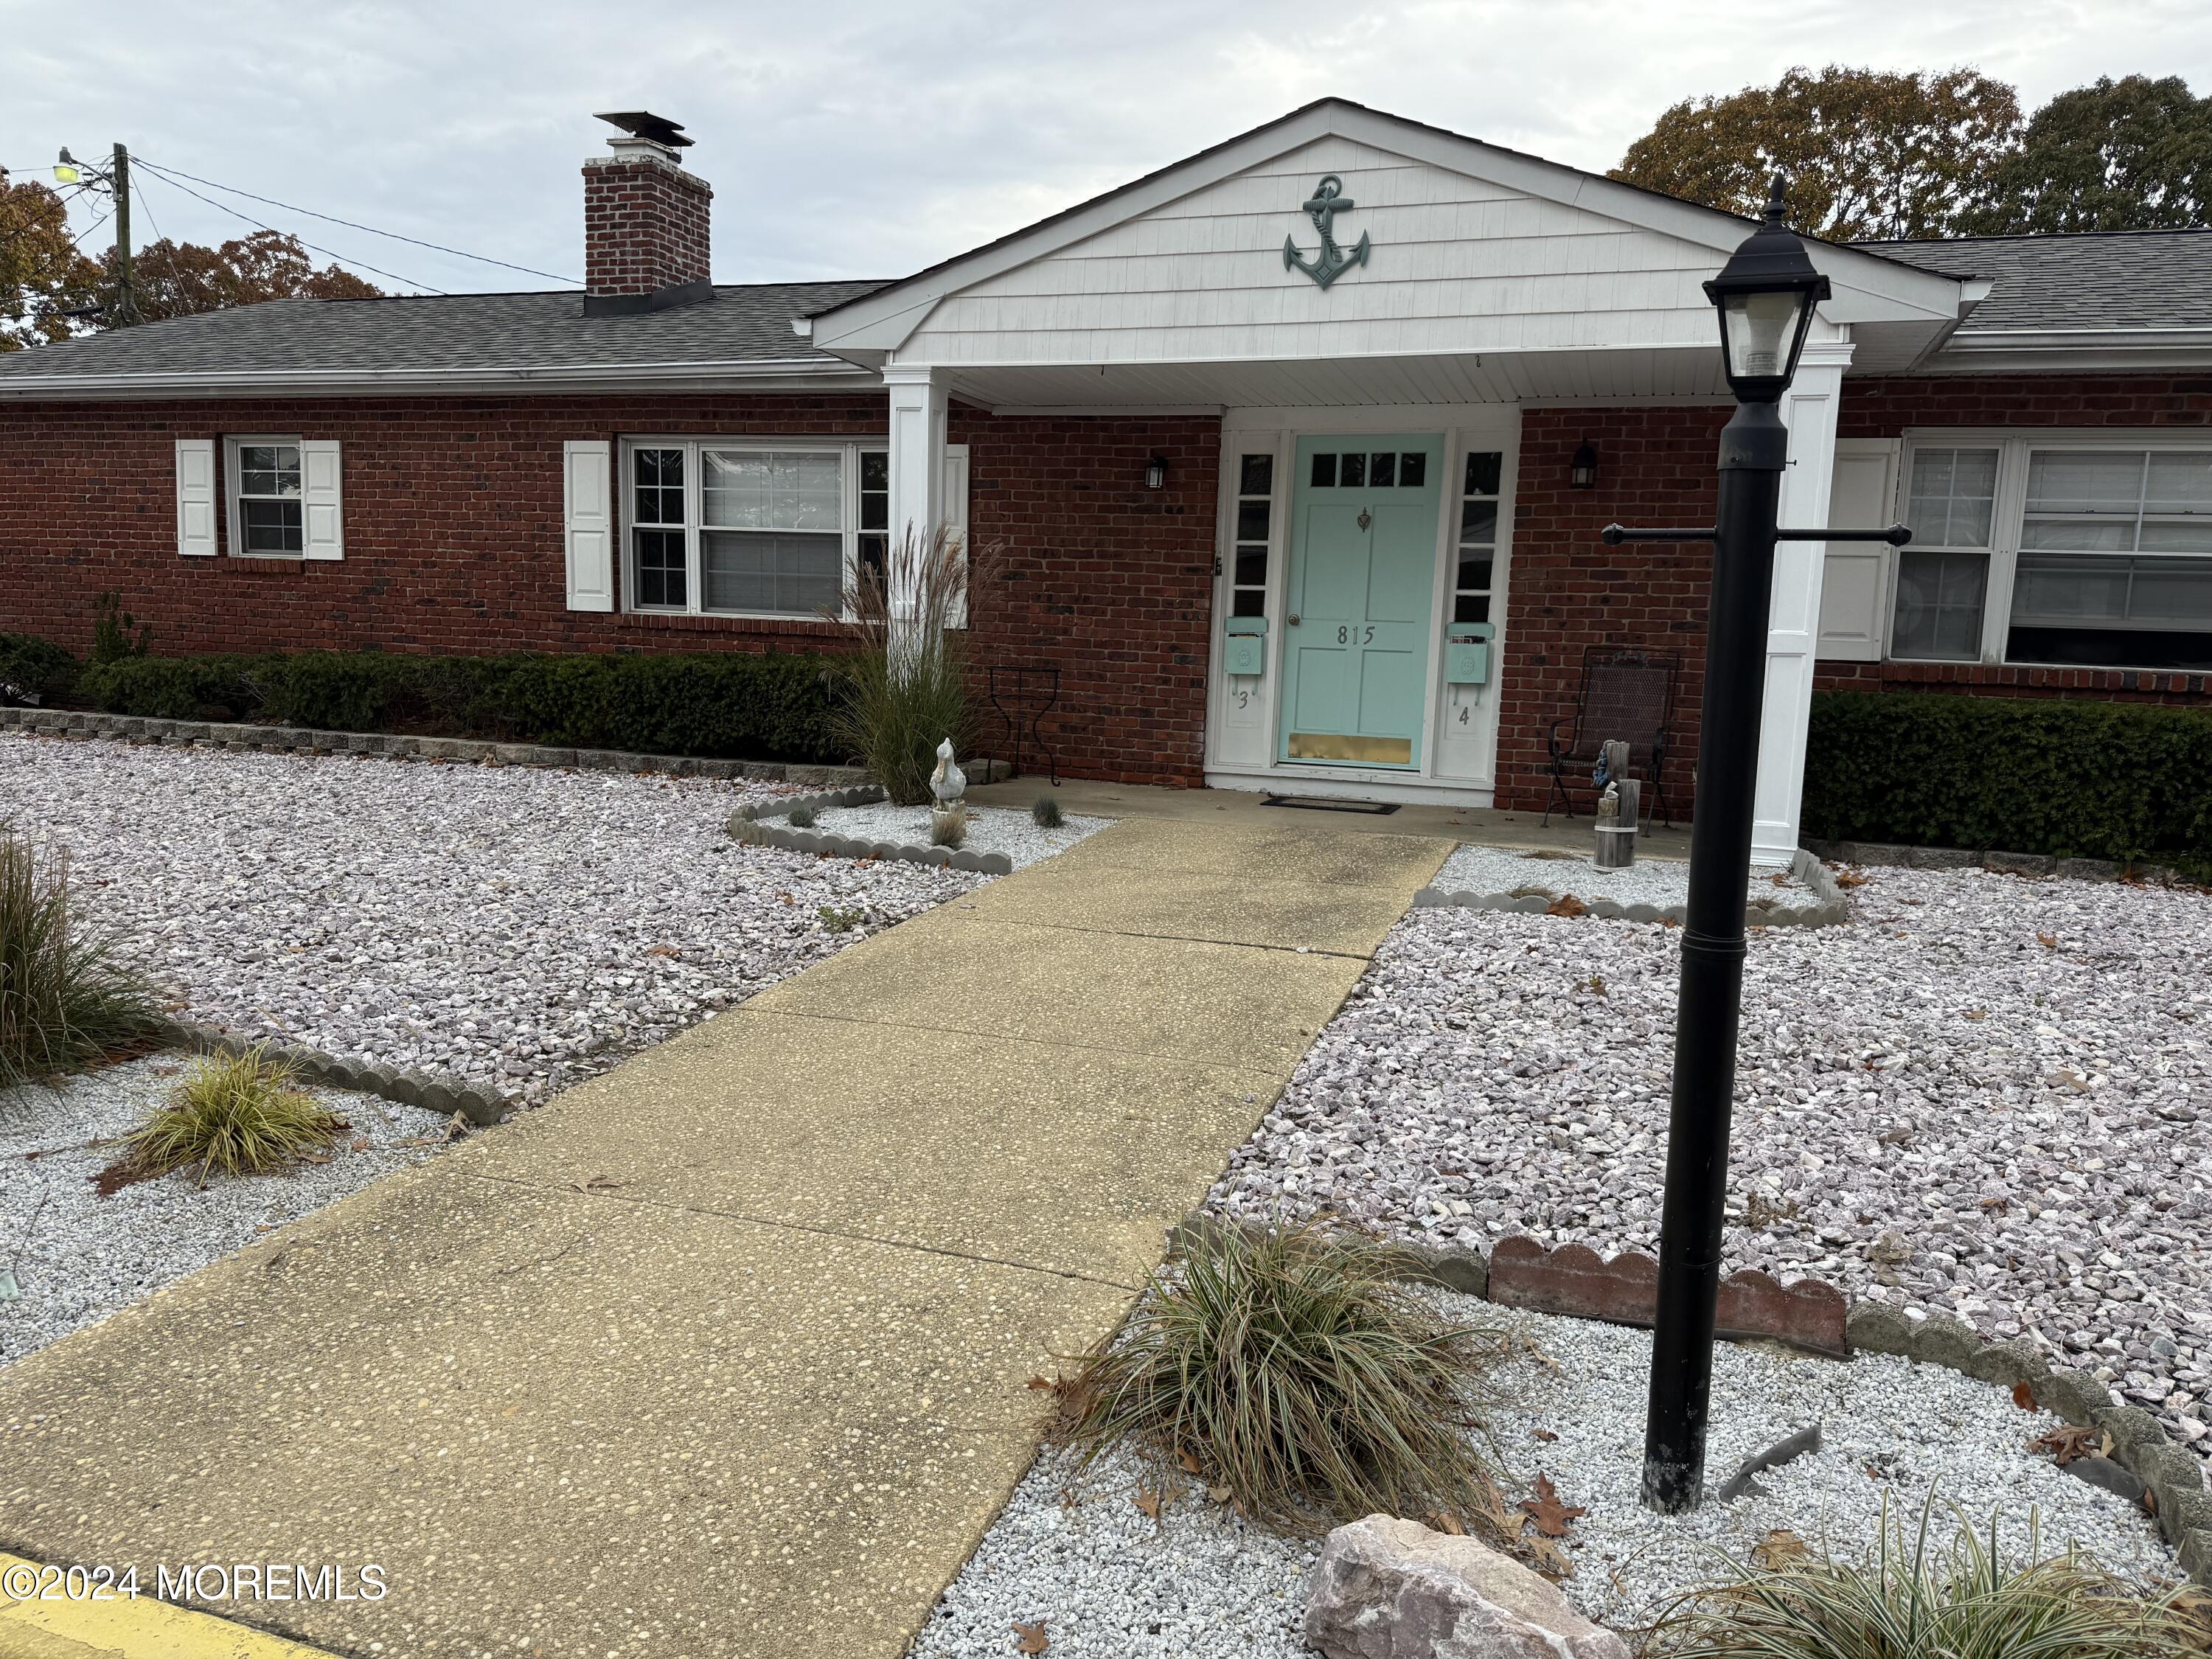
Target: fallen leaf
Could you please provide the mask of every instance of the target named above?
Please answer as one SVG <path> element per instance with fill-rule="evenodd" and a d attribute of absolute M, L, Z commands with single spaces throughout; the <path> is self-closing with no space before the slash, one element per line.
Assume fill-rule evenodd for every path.
<path fill-rule="evenodd" d="M 1431 1511 L 1425 1518 L 1425 1522 L 1431 1530 L 1455 1536 L 1464 1536 L 1464 1530 L 1455 1517 L 1447 1511 Z"/>
<path fill-rule="evenodd" d="M 1778 1528 L 1770 1531 L 1753 1547 L 1751 1556 L 1756 1565 L 1770 1570 L 1784 1567 L 1794 1561 L 1808 1557 L 1812 1553 L 1803 1540 L 1789 1528 Z"/>
<path fill-rule="evenodd" d="M 1545 914 L 1554 916 L 1576 917 L 1587 914 L 1588 907 L 1573 895 L 1566 894 L 1558 897 L 1547 907 Z"/>
<path fill-rule="evenodd" d="M 1232 1496 L 1231 1488 L 1225 1485 L 1208 1486 L 1207 1491 L 1209 1498 L 1217 1504 L 1228 1503 Z"/>
<path fill-rule="evenodd" d="M 1870 878 L 1858 871 L 1849 869 L 1838 869 L 1833 872 L 1834 879 L 1838 887 L 1848 890 L 1867 885 Z"/>
<path fill-rule="evenodd" d="M 1201 1474 L 1201 1467 L 1196 1456 L 1187 1448 L 1181 1448 L 1177 1453 L 1177 1463 L 1186 1473 L 1194 1475 Z"/>
<path fill-rule="evenodd" d="M 1043 1653 L 1049 1646 L 1045 1621 L 1041 1620 L 1033 1623 L 1014 1622 L 1011 1627 L 1018 1638 L 1015 1650 L 1026 1656 Z"/>
<path fill-rule="evenodd" d="M 645 954 L 666 957 L 679 957 L 681 953 L 678 948 L 663 944 L 649 947 Z"/>
<path fill-rule="evenodd" d="M 1967 1020 L 1978 1022 L 1986 1019 L 1989 1012 L 1984 1008 L 1974 1008 L 1964 1012 L 1962 1017 Z"/>
<path fill-rule="evenodd" d="M 2012 1392 L 2012 1396 L 2016 1406 L 2022 1410 L 2033 1412 L 2038 1408 L 2035 1396 L 2031 1385 L 2026 1380 L 2014 1383 Z"/>
<path fill-rule="evenodd" d="M 1562 1538 L 1567 1535 L 1568 1527 L 1574 1519 L 1587 1514 L 1587 1509 L 1566 1505 L 1560 1501 L 1554 1486 L 1547 1476 L 1540 1473 L 1535 1480 L 1535 1498 L 1521 1501 L 1517 1507 L 1532 1518 L 1540 1533 L 1547 1537 Z"/>
<path fill-rule="evenodd" d="M 1544 1443 L 1555 1442 L 1559 1437 L 1556 1433 L 1542 1428 L 1534 1428 L 1530 1431 L 1533 1437 Z"/>
<path fill-rule="evenodd" d="M 368 1137 L 357 1137 L 349 1143 L 349 1150 L 359 1152 L 368 1150 L 371 1144 Z"/>
<path fill-rule="evenodd" d="M 1141 1486 L 1133 1496 L 1132 1503 L 1150 1518 L 1158 1521 L 1167 1500 L 1165 1493 Z"/>
<path fill-rule="evenodd" d="M 2082 1457 L 2100 1455 L 2103 1438 L 2100 1430 L 2089 1425 L 2065 1425 L 2028 1443 L 2029 1450 L 2049 1454 L 2062 1466 Z"/>
<path fill-rule="evenodd" d="M 1523 1538 L 1522 1547 L 1534 1565 L 1537 1571 L 1547 1578 L 1558 1582 L 1575 1576 L 1572 1562 L 1559 1545 L 1546 1536 Z"/>
<path fill-rule="evenodd" d="M 2039 932 L 2036 936 L 2039 942 L 2046 949 L 2056 950 L 2059 942 L 2057 935 Z"/>
<path fill-rule="evenodd" d="M 1058 1394 L 1064 1390 L 1065 1383 L 1059 1379 L 1048 1379 L 1039 1374 L 1032 1376 L 1026 1384 L 1030 1390 L 1044 1391 Z"/>

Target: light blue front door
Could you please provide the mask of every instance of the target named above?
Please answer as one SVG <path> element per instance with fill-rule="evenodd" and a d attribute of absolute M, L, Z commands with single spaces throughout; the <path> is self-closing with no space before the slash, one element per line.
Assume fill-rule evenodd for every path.
<path fill-rule="evenodd" d="M 1284 762 L 1418 769 L 1427 686 L 1443 446 L 1441 436 L 1334 438 L 1301 437 L 1297 451 L 1284 647 L 1285 674 L 1279 758 Z"/>

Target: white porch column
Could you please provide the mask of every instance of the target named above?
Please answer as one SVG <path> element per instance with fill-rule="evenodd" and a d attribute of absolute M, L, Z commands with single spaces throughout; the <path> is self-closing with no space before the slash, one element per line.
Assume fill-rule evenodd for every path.
<path fill-rule="evenodd" d="M 1757 865 L 1782 866 L 1790 863 L 1797 848 L 1826 546 L 1822 543 L 1781 543 L 1776 552 L 1754 815 L 1753 859 Z M 1779 520 L 1786 526 L 1824 526 L 1827 523 L 1843 372 L 1853 352 L 1849 340 L 1809 341 L 1780 412 L 1790 430 L 1790 460 L 1780 487 Z"/>
<path fill-rule="evenodd" d="M 943 516 L 944 459 L 946 438 L 947 393 L 942 371 L 925 365 L 907 366 L 893 363 L 881 371 L 889 393 L 889 535 L 895 550 L 909 531 L 925 546 Z"/>

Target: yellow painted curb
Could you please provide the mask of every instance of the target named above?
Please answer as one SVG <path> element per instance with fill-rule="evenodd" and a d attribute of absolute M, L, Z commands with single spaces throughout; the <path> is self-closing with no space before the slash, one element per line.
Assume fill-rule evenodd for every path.
<path fill-rule="evenodd" d="M 143 1588 L 133 1598 L 111 1591 L 112 1600 L 91 1601 L 81 1579 L 74 1584 L 53 1583 L 50 1569 L 0 1553 L 0 1659 L 329 1659 L 321 1651 L 157 1599 Z"/>

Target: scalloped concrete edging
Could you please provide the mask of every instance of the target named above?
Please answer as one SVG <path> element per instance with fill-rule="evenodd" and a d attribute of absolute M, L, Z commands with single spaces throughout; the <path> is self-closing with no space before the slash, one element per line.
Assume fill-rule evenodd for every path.
<path fill-rule="evenodd" d="M 809 830 L 770 827 L 764 820 L 787 817 L 794 810 L 818 811 L 872 804 L 886 799 L 886 792 L 879 785 L 866 784 L 851 788 L 770 802 L 749 803 L 737 808 L 726 822 L 729 835 L 738 842 L 825 855 L 901 861 L 991 875 L 1011 875 L 1013 866 L 1009 854 L 912 845 L 884 841 L 867 841 Z"/>
<path fill-rule="evenodd" d="M 1936 1312 L 1917 1321 L 1887 1304 L 1861 1300 L 1808 1274 L 1787 1282 L 1770 1279 L 1786 1294 L 1814 1285 L 1846 1303 L 1844 1356 L 1859 1352 L 1896 1354 L 2008 1388 L 2026 1383 L 2038 1407 L 2052 1412 L 2071 1423 L 2101 1429 L 2112 1441 L 2112 1460 L 2140 1480 L 2151 1497 L 2153 1517 L 2196 1583 L 2212 1589 L 2212 1495 L 2207 1492 L 2202 1458 L 2169 1440 L 2155 1416 L 2137 1406 L 2112 1407 L 2108 1390 L 2085 1373 L 2051 1368 L 2045 1356 L 2024 1340 L 1990 1340 L 1954 1317 Z M 1410 1261 L 1404 1278 L 1493 1301 L 1490 1261 L 1477 1249 L 1407 1243 L 1401 1246 Z M 1232 1224 L 1257 1229 L 1258 1222 L 1231 1224 L 1208 1213 L 1197 1212 L 1168 1231 L 1170 1257 Z M 1580 1317 L 1591 1316 L 1578 1306 L 1553 1306 L 1523 1284 L 1505 1304 Z M 1545 1248 L 1514 1235 L 1540 1253 Z"/>
<path fill-rule="evenodd" d="M 2057 877 L 2093 881 L 2117 881 L 2131 877 L 2159 884 L 2193 885 L 2179 872 L 2168 866 L 2046 854 L 1826 840 L 1805 836 L 1802 848 L 1821 859 L 1848 865 L 1937 870 L 1976 868 L 2033 878 Z"/>
<path fill-rule="evenodd" d="M 1747 927 L 1821 927 L 1839 925 L 1849 921 L 1850 902 L 1832 873 L 1814 854 L 1802 847 L 1795 853 L 1790 870 L 1793 877 L 1814 890 L 1815 903 L 1795 905 L 1762 899 L 1750 899 L 1746 908 Z M 1420 889 L 1411 902 L 1414 908 L 1458 908 L 1535 915 L 1549 914 L 1561 895 L 1505 892 L 1479 894 L 1467 890 L 1449 891 L 1431 886 Z M 1601 897 L 1582 902 L 1584 914 L 1605 919 L 1625 919 L 1633 922 L 1681 925 L 1686 919 L 1686 905 L 1655 906 L 1645 902 L 1625 903 Z"/>
<path fill-rule="evenodd" d="M 13 728 L 70 738 L 106 738 L 173 747 L 329 755 L 355 754 L 396 759 L 522 766 L 820 785 L 848 784 L 866 780 L 864 768 L 730 760 L 410 735 L 324 731 L 295 726 L 157 719 L 86 711 L 0 707 L 0 729 Z"/>
<path fill-rule="evenodd" d="M 475 1127 L 492 1127 L 502 1121 L 512 1103 L 489 1086 L 415 1068 L 401 1071 L 378 1062 L 351 1060 L 302 1046 L 257 1042 L 197 1022 L 166 1018 L 161 1021 L 161 1032 L 173 1045 L 200 1053 L 241 1054 L 259 1047 L 269 1058 L 290 1066 L 304 1081 L 368 1094 L 447 1116 L 457 1112 Z"/>

